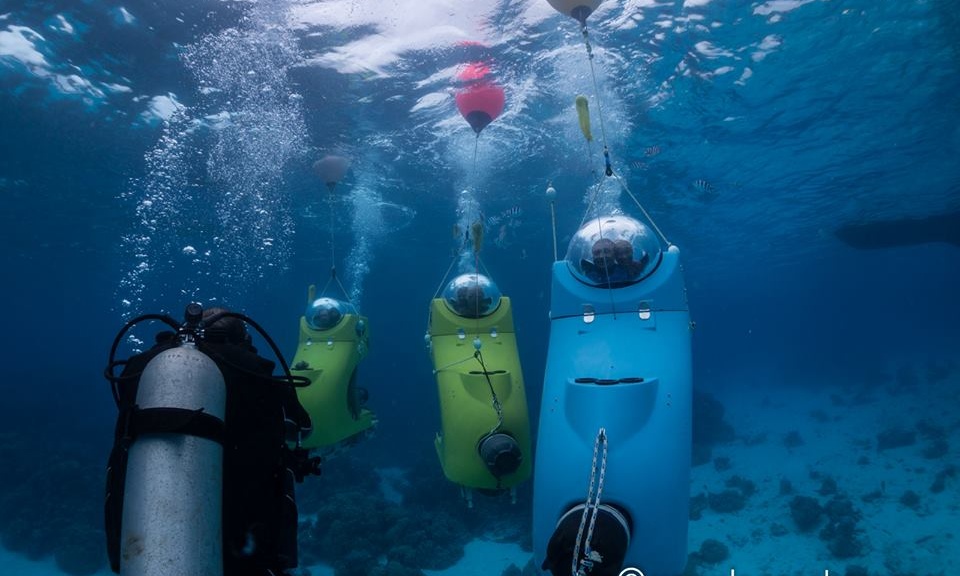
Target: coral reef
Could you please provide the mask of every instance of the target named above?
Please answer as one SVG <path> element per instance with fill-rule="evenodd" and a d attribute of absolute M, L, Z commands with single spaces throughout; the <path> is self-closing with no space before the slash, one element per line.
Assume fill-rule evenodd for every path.
<path fill-rule="evenodd" d="M 718 493 L 710 493 L 707 495 L 709 507 L 712 510 L 719 513 L 728 513 L 737 511 L 743 509 L 746 503 L 746 498 L 740 490 L 732 489 L 728 489 Z"/>
<path fill-rule="evenodd" d="M 690 498 L 689 519 L 692 520 L 699 520 L 702 516 L 703 511 L 709 508 L 709 502 L 707 494 L 701 493 Z"/>
<path fill-rule="evenodd" d="M 0 435 L 0 462 L 4 462 L 4 473 L 0 485 L 0 545 L 34 560 L 52 556 L 62 571 L 74 576 L 86 576 L 95 573 L 106 565 L 105 536 L 102 527 L 103 465 L 107 458 L 88 446 L 63 438 L 43 439 L 10 432 Z"/>
<path fill-rule="evenodd" d="M 420 570 L 409 567 L 400 563 L 388 560 L 385 564 L 374 566 L 366 573 L 370 576 L 423 576 L 424 573 Z"/>
<path fill-rule="evenodd" d="M 368 462 L 348 454 L 325 461 L 322 476 L 297 485 L 297 499 L 301 516 L 300 537 L 300 566 L 321 562 L 331 565 L 338 576 L 419 576 L 422 570 L 447 568 L 462 558 L 465 543 L 479 535 L 519 543 L 527 550 L 532 548 L 529 512 L 530 483 L 520 486 L 516 505 L 506 495 L 476 496 L 474 508 L 465 507 L 457 487 L 444 478 L 434 458 L 426 458 L 408 473 L 403 506 L 384 497 L 379 476 Z M 108 432 L 101 438 L 87 438 L 83 444 L 58 438 L 47 441 L 18 433 L 0 433 L 0 460 L 4 465 L 4 474 L 0 480 L 0 545 L 34 560 L 52 556 L 59 569 L 73 576 L 89 576 L 106 568 L 106 554 L 103 515 L 104 468 L 110 437 Z"/>
<path fill-rule="evenodd" d="M 735 489 L 740 491 L 744 498 L 748 498 L 756 492 L 756 487 L 754 482 L 738 475 L 734 475 L 725 481 L 725 485 L 729 488 Z"/>
<path fill-rule="evenodd" d="M 785 478 L 781 478 L 779 482 L 779 495 L 788 495 L 793 493 L 793 488 L 792 484 L 789 480 Z"/>
<path fill-rule="evenodd" d="M 822 479 L 820 487 L 817 492 L 822 496 L 826 496 L 833 495 L 837 493 L 837 485 L 836 480 L 829 476 Z"/>
<path fill-rule="evenodd" d="M 529 515 L 525 506 L 511 503 L 504 494 L 477 496 L 473 508 L 468 508 L 459 495 L 458 487 L 446 480 L 433 459 L 422 459 L 408 474 L 402 504 L 388 500 L 379 487 L 377 473 L 370 464 L 348 455 L 327 464 L 323 477 L 300 490 L 301 515 L 310 519 L 302 521 L 300 533 L 302 564 L 322 562 L 332 565 L 337 576 L 358 576 L 362 574 L 394 575 L 419 574 L 421 570 L 442 570 L 450 567 L 462 558 L 465 545 L 476 536 L 483 535 L 496 539 L 519 542 L 527 549 L 531 549 Z M 529 499 L 529 486 L 523 486 L 518 498 Z"/>
<path fill-rule="evenodd" d="M 540 571 L 539 571 L 531 558 L 524 566 L 522 569 L 513 564 L 509 566 L 502 572 L 501 576 L 536 576 L 540 574 Z"/>
<path fill-rule="evenodd" d="M 817 500 L 811 497 L 798 495 L 793 498 L 789 503 L 791 515 L 798 529 L 802 532 L 806 532 L 810 531 L 817 526 L 824 511 Z"/>
<path fill-rule="evenodd" d="M 915 509 L 919 506 L 920 502 L 920 497 L 917 493 L 912 490 L 906 490 L 901 496 L 899 500 L 901 504 L 909 508 Z"/>
<path fill-rule="evenodd" d="M 734 428 L 724 420 L 725 410 L 722 404 L 718 400 L 708 393 L 693 389 L 693 466 L 701 465 L 711 461 L 713 445 L 733 441 L 735 437 Z"/>
<path fill-rule="evenodd" d="M 935 479 L 930 488 L 930 492 L 935 493 L 943 492 L 946 486 L 947 479 L 956 477 L 957 471 L 956 467 L 952 465 L 949 465 L 935 475 Z"/>
<path fill-rule="evenodd" d="M 882 430 L 877 437 L 877 450 L 880 451 L 913 445 L 916 441 L 916 433 L 902 428 L 892 427 Z"/>
<path fill-rule="evenodd" d="M 880 489 L 876 489 L 865 494 L 860 499 L 864 502 L 869 503 L 878 501 L 883 498 L 883 493 Z"/>
<path fill-rule="evenodd" d="M 783 442 L 784 446 L 790 449 L 796 448 L 804 445 L 805 443 L 798 431 L 793 430 L 786 434 L 783 438 Z"/>
<path fill-rule="evenodd" d="M 790 532 L 788 528 L 782 524 L 774 522 L 770 527 L 770 535 L 777 537 L 786 535 Z"/>
<path fill-rule="evenodd" d="M 729 548 L 723 543 L 714 539 L 706 539 L 701 544 L 699 550 L 688 554 L 686 566 L 683 572 L 683 576 L 697 576 L 701 573 L 700 568 L 705 566 L 709 568 L 729 558 Z"/>
<path fill-rule="evenodd" d="M 926 420 L 919 420 L 916 425 L 917 430 L 926 441 L 926 445 L 922 450 L 922 455 L 928 459 L 938 459 L 946 456 L 949 451 L 948 435 L 944 427 Z"/>
<path fill-rule="evenodd" d="M 726 545 L 719 541 L 714 539 L 706 539 L 701 545 L 698 551 L 691 556 L 700 564 L 706 564 L 715 565 L 729 558 L 729 550 Z"/>
<path fill-rule="evenodd" d="M 820 533 L 820 539 L 826 542 L 829 550 L 834 557 L 840 559 L 862 556 L 864 552 L 865 543 L 860 535 L 862 531 L 857 526 L 862 515 L 845 496 L 835 496 L 824 505 L 823 509 L 827 519 L 827 523 Z"/>
<path fill-rule="evenodd" d="M 947 455 L 949 451 L 949 445 L 945 438 L 937 438 L 930 441 L 928 445 L 922 450 L 922 455 L 928 459 L 940 459 Z"/>
<path fill-rule="evenodd" d="M 725 481 L 726 490 L 718 492 L 709 492 L 691 500 L 691 519 L 698 519 L 702 510 L 707 507 L 717 513 L 729 513 L 744 509 L 747 499 L 756 492 L 755 484 L 751 481 L 738 475 L 734 475 Z"/>

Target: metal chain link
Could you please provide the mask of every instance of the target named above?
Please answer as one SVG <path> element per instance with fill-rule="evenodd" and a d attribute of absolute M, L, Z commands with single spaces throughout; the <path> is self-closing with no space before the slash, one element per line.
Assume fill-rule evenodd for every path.
<path fill-rule="evenodd" d="M 577 535 L 571 567 L 571 573 L 579 576 L 583 576 L 591 569 L 593 564 L 591 544 L 604 483 L 608 449 L 608 445 L 605 428 L 601 427 L 598 432 L 594 447 L 587 499 L 585 505 Z M 590 516 L 589 525 L 587 529 L 586 547 L 584 557 L 580 558 L 581 541 L 587 522 L 588 515 Z M 598 455 L 600 460 L 599 473 L 598 472 Z M 594 497 L 594 489 L 596 485 L 596 494 Z"/>

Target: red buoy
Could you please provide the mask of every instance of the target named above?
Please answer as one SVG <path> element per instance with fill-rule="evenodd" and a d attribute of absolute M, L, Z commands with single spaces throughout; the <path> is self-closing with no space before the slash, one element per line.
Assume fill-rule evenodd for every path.
<path fill-rule="evenodd" d="M 491 73 L 489 66 L 482 62 L 470 62 L 462 69 L 457 73 L 457 79 L 465 84 L 475 83 L 485 80 L 487 76 Z"/>
<path fill-rule="evenodd" d="M 488 125 L 502 113 L 505 103 L 505 96 L 503 88 L 491 82 L 481 82 L 469 86 L 456 94 L 455 99 L 459 111 L 478 135 Z"/>

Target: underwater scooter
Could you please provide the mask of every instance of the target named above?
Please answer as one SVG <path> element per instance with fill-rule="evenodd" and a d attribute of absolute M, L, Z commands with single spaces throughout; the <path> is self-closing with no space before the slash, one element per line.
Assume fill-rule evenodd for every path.
<path fill-rule="evenodd" d="M 554 262 L 550 314 L 551 326 L 538 433 L 534 481 L 533 538 L 535 562 L 554 575 L 616 576 L 625 566 L 640 570 L 647 576 L 677 576 L 686 564 L 692 417 L 691 324 L 677 247 L 663 245 L 645 224 L 623 215 L 589 219 L 572 238 L 565 260 Z"/>
<path fill-rule="evenodd" d="M 241 313 L 223 311 L 204 318 L 203 308 L 194 302 L 187 306 L 182 324 L 167 315 L 151 314 L 140 316 L 126 323 L 114 340 L 105 374 L 112 384 L 114 398 L 120 410 L 117 422 L 116 439 L 107 470 L 106 521 L 108 555 L 113 572 L 139 576 L 199 575 L 218 576 L 224 573 L 222 512 L 225 417 L 228 391 L 223 374 L 214 359 L 204 352 L 206 335 L 219 320 L 229 317 L 239 319 L 258 330 L 278 358 L 286 376 L 274 377 L 278 384 L 301 387 L 307 382 L 291 374 L 277 347 L 259 325 Z M 126 332 L 140 321 L 159 320 L 174 330 L 158 334 L 158 343 L 141 373 L 114 375 L 116 368 L 128 365 L 128 360 L 115 361 L 117 349 Z M 306 473 L 319 473 L 319 459 L 306 457 L 306 451 L 298 448 L 291 451 L 300 464 L 291 471 L 300 481 Z"/>
<path fill-rule="evenodd" d="M 366 390 L 356 385 L 356 367 L 367 355 L 369 348 L 369 321 L 350 302 L 328 297 L 316 297 L 316 287 L 312 285 L 308 287 L 307 308 L 299 323 L 299 338 L 297 351 L 292 361 L 293 372 L 308 379 L 312 385 L 297 389 L 298 397 L 314 424 L 314 430 L 302 443 L 302 447 L 326 454 L 333 454 L 338 450 L 373 434 L 377 421 L 373 412 L 363 406 L 366 399 Z"/>
<path fill-rule="evenodd" d="M 442 430 L 435 438 L 435 446 L 445 477 L 460 486 L 468 507 L 472 507 L 474 490 L 486 493 L 510 492 L 512 500 L 516 498 L 515 487 L 530 477 L 532 467 L 530 431 L 525 390 L 513 319 L 511 302 L 487 276 L 476 273 L 466 273 L 451 279 L 442 296 L 432 299 L 428 329 L 425 337 L 434 367 L 440 406 Z"/>

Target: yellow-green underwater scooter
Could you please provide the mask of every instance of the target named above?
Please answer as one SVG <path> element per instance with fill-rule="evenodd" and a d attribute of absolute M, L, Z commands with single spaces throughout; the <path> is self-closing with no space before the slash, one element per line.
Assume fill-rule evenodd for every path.
<path fill-rule="evenodd" d="M 486 491 L 509 490 L 530 477 L 532 468 L 531 440 L 526 397 L 518 352 L 510 299 L 502 296 L 494 283 L 482 274 L 461 274 L 448 284 L 442 297 L 432 299 L 427 337 L 438 387 L 442 430 L 436 437 L 435 445 L 444 473 L 448 479 L 462 486 L 469 506 L 473 504 L 471 489 Z"/>
<path fill-rule="evenodd" d="M 329 297 L 315 298 L 315 285 L 308 288 L 308 305 L 305 315 L 300 319 L 299 342 L 292 364 L 292 374 L 308 377 L 312 384 L 297 389 L 299 401 L 309 414 L 313 424 L 313 432 L 300 443 L 305 448 L 331 452 L 342 446 L 351 444 L 372 433 L 377 420 L 371 411 L 363 407 L 366 391 L 356 386 L 356 367 L 368 352 L 368 322 L 366 317 L 360 315 L 352 304 Z"/>

